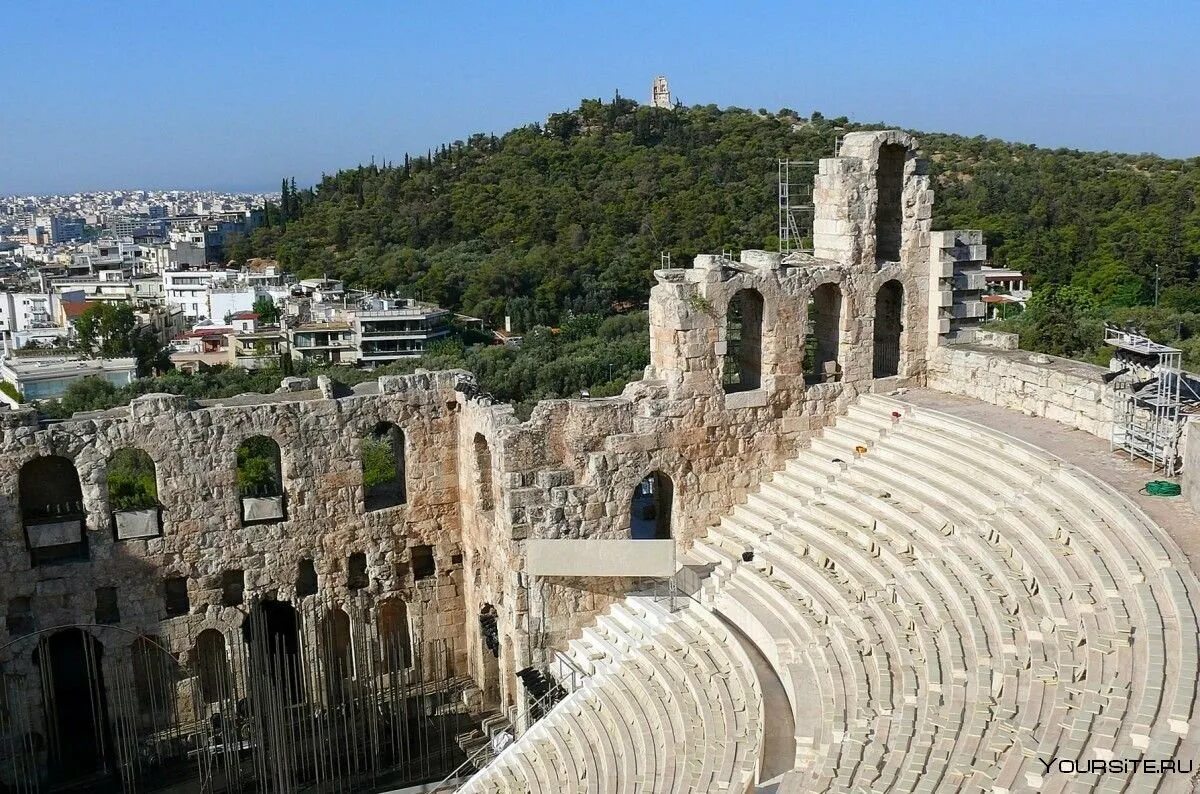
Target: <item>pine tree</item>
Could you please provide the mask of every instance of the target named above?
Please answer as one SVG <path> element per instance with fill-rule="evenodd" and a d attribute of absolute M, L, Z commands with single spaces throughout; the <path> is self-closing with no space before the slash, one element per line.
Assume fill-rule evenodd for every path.
<path fill-rule="evenodd" d="M 286 176 L 282 181 L 281 188 L 280 211 L 280 217 L 281 225 L 285 226 L 290 218 L 291 201 L 289 193 L 289 184 Z"/>

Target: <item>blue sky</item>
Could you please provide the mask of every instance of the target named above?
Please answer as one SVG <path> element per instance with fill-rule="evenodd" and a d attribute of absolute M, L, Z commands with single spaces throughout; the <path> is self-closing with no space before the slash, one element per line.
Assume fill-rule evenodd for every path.
<path fill-rule="evenodd" d="M 1 5 L 5 36 L 0 55 L 9 79 L 0 107 L 0 194 L 130 187 L 273 189 L 285 173 L 306 185 L 326 173 L 376 157 L 392 159 L 479 131 L 497 133 L 576 105 L 581 97 L 612 97 L 614 90 L 644 102 L 654 74 L 668 74 L 674 94 L 689 104 L 796 109 L 920 129 L 987 135 L 1053 146 L 1200 156 L 1200 3 L 1068 2 L 717 2 L 405 3 L 123 2 L 12 3 Z"/>

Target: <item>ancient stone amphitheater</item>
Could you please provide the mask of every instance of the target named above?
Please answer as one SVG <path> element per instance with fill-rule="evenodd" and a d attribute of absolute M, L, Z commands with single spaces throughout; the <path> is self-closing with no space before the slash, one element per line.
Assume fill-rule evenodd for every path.
<path fill-rule="evenodd" d="M 447 778 L 430 790 L 475 792 L 1192 791 L 1197 783 L 1198 582 L 1185 552 L 1199 549 L 1200 486 L 1186 480 L 1184 497 L 1162 500 L 1139 492 L 1151 469 L 1110 451 L 1115 390 L 1097 367 L 1018 352 L 1011 338 L 978 329 L 982 238 L 978 231 L 931 232 L 932 193 L 914 139 L 892 131 L 850 134 L 816 174 L 813 252 L 698 257 L 692 268 L 660 270 L 650 299 L 651 366 L 619 398 L 546 401 L 524 422 L 480 393 L 468 372 L 420 373 L 340 392 L 328 382 L 286 381 L 279 392 L 198 404 L 154 394 L 123 408 L 44 427 L 28 410 L 0 411 L 0 497 L 6 615 L 0 741 L 4 784 L 26 792 L 72 783 L 159 791 L 167 771 L 191 763 L 206 791 L 382 790 L 389 781 Z M 135 446 L 153 460 L 158 515 L 131 519 L 108 484 L 114 454 Z M 235 471 L 245 443 L 258 437 L 276 448 L 278 487 L 249 493 Z M 363 473 L 368 439 L 388 439 L 398 464 L 387 499 Z M 460 753 L 447 752 L 427 727 L 454 715 Z M 1200 442 L 1182 448 L 1187 472 L 1200 470 Z M 71 648 L 83 648 L 87 669 L 69 664 Z"/>

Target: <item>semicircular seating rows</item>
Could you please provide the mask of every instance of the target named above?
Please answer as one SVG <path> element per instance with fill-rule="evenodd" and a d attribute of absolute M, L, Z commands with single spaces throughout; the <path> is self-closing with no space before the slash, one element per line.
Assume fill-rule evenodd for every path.
<path fill-rule="evenodd" d="M 671 617 L 639 597 L 618 604 L 571 646 L 572 659 L 596 674 L 467 784 L 467 791 L 753 791 L 763 736 L 761 687 L 724 623 L 735 625 L 754 641 L 784 686 L 795 720 L 796 764 L 771 786 L 778 792 L 977 791 L 1190 791 L 1200 778 L 1138 772 L 1135 767 L 1068 773 L 1045 765 L 1064 758 L 1086 770 L 1091 761 L 1122 759 L 1198 759 L 1200 720 L 1196 720 L 1199 584 L 1178 547 L 1134 505 L 1091 475 L 1039 449 L 970 421 L 869 394 L 697 542 L 690 555 L 712 567 L 698 603 Z"/>

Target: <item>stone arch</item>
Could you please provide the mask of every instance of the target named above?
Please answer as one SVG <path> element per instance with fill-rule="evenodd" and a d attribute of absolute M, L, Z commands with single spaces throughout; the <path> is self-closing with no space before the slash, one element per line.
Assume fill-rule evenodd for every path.
<path fill-rule="evenodd" d="M 902 243 L 904 170 L 908 149 L 900 143 L 883 143 L 879 146 L 875 184 L 877 199 L 875 213 L 876 261 L 899 261 Z"/>
<path fill-rule="evenodd" d="M 145 729 L 158 730 L 170 724 L 174 706 L 173 700 L 175 669 L 175 662 L 164 651 L 157 637 L 139 636 L 130 647 L 133 679 L 139 720 Z"/>
<path fill-rule="evenodd" d="M 119 540 L 156 536 L 161 532 L 156 468 L 153 459 L 144 450 L 134 447 L 125 447 L 116 450 L 108 457 L 106 476 L 110 511 Z"/>
<path fill-rule="evenodd" d="M 726 315 L 725 353 L 723 373 L 724 389 L 727 393 L 758 389 L 761 385 L 762 349 L 764 302 L 761 293 L 751 288 L 744 288 L 736 292 L 730 300 Z"/>
<path fill-rule="evenodd" d="M 644 539 L 654 539 L 663 540 L 672 538 L 672 521 L 674 486 L 672 479 L 662 471 L 655 470 L 643 477 L 635 487 L 630 502 L 630 537 L 635 540 Z"/>
<path fill-rule="evenodd" d="M 97 638 L 78 628 L 65 628 L 41 639 L 33 655 L 33 661 L 43 683 L 43 709 L 48 747 L 50 778 L 47 782 L 51 785 L 66 784 L 90 777 L 105 765 L 105 749 L 111 746 L 107 693 L 103 671 L 104 646 Z"/>
<path fill-rule="evenodd" d="M 397 673 L 412 666 L 412 639 L 406 602 L 398 598 L 389 598 L 381 602 L 379 606 L 377 627 L 382 653 L 382 668 L 384 673 Z"/>
<path fill-rule="evenodd" d="M 807 317 L 808 326 L 804 354 L 805 383 L 810 384 L 838 381 L 842 375 L 839 357 L 841 319 L 843 303 L 842 290 L 838 284 L 830 282 L 819 285 L 814 289 L 808 302 Z"/>
<path fill-rule="evenodd" d="M 407 498 L 406 475 L 406 438 L 402 430 L 391 422 L 380 422 L 362 442 L 362 461 L 365 510 L 372 511 L 404 504 Z"/>
<path fill-rule="evenodd" d="M 27 545 L 34 565 L 47 564 L 87 559 L 88 551 L 84 530 L 85 524 L 82 490 L 78 473 L 72 460 L 62 456 L 53 455 L 33 458 L 20 468 L 18 492 Z"/>
<path fill-rule="evenodd" d="M 904 329 L 905 294 L 903 284 L 895 278 L 881 285 L 875 299 L 873 363 L 873 378 L 894 376 L 899 374 L 902 351 L 902 340 Z"/>
<path fill-rule="evenodd" d="M 351 625 L 349 616 L 341 607 L 330 607 L 322 619 L 320 628 L 321 634 L 320 641 L 327 691 L 331 701 L 340 702 L 345 694 L 347 685 L 353 679 L 353 654 L 351 638 Z"/>
<path fill-rule="evenodd" d="M 243 440 L 236 450 L 237 483 L 242 505 L 243 523 L 261 523 L 285 519 L 283 477 L 280 448 L 275 440 L 267 436 L 255 435 Z"/>
<path fill-rule="evenodd" d="M 494 509 L 493 460 L 488 442 L 482 433 L 476 433 L 473 442 L 475 466 L 477 479 L 477 502 L 479 510 L 486 512 Z"/>
<path fill-rule="evenodd" d="M 231 680 L 224 634 L 216 628 L 209 628 L 200 632 L 196 639 L 194 651 L 198 677 L 198 684 L 202 703 L 213 704 L 229 698 L 232 693 Z"/>

